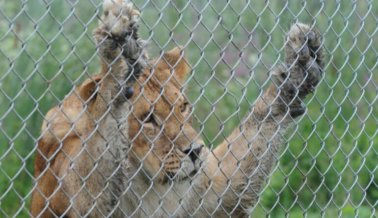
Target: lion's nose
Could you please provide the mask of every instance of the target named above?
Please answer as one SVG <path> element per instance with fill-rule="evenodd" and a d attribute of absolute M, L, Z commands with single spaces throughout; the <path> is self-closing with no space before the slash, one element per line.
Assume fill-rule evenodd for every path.
<path fill-rule="evenodd" d="M 124 91 L 124 96 L 128 99 L 129 99 L 133 96 L 134 92 L 134 91 L 133 87 L 126 87 Z"/>
<path fill-rule="evenodd" d="M 194 144 L 196 145 L 192 145 L 189 149 L 184 150 L 183 153 L 187 154 L 192 161 L 194 163 L 199 157 L 202 149 L 204 145 L 200 144 Z"/>

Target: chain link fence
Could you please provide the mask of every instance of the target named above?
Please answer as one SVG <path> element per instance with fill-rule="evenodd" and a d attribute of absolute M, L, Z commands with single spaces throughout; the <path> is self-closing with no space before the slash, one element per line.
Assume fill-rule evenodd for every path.
<path fill-rule="evenodd" d="M 140 37 L 148 41 L 147 51 L 150 57 L 164 58 L 163 53 L 178 45 L 183 46 L 192 71 L 181 88 L 193 110 L 189 112 L 191 118 L 175 127 L 179 129 L 190 122 L 196 131 L 195 141 L 202 139 L 209 151 L 214 150 L 225 138 L 232 156 L 237 160 L 238 154 L 233 153 L 232 143 L 226 139 L 236 127 L 241 135 L 246 134 L 243 117 L 254 114 L 253 107 L 273 80 L 270 73 L 285 60 L 285 36 L 291 25 L 299 21 L 318 29 L 323 38 L 324 58 L 324 73 L 314 93 L 305 99 L 307 109 L 304 115 L 294 121 L 292 127 L 284 134 L 280 148 L 271 161 L 276 162 L 271 172 L 263 172 L 264 182 L 261 189 L 253 195 L 258 199 L 249 212 L 254 217 L 270 216 L 275 217 L 376 217 L 378 202 L 378 75 L 377 71 L 378 55 L 378 2 L 373 0 L 319 1 L 281 1 L 177 0 L 173 1 L 155 0 L 134 0 L 134 5 L 141 13 L 139 24 Z M 33 191 L 37 189 L 33 166 L 41 133 L 40 127 L 45 120 L 47 111 L 56 105 L 62 105 L 62 101 L 71 90 L 100 70 L 98 50 L 92 36 L 101 16 L 103 0 L 82 1 L 74 0 L 20 0 L 10 1 L 0 0 L 0 217 L 31 217 L 30 205 Z M 136 200 L 128 203 L 143 212 L 123 211 L 123 216 L 177 216 L 180 212 L 188 210 L 187 215 L 199 216 L 192 207 L 204 208 L 207 200 L 213 202 L 223 215 L 232 215 L 238 206 L 244 206 L 242 194 L 232 187 L 233 178 L 237 177 L 236 170 L 229 174 L 223 172 L 221 160 L 219 173 L 227 177 L 224 190 L 209 200 L 207 194 L 217 188 L 210 174 L 207 188 L 203 193 L 179 192 L 174 185 L 176 177 L 166 172 L 168 189 L 163 192 L 158 187 L 157 174 L 145 179 L 150 180 L 143 192 L 134 190 L 132 184 L 136 177 L 124 174 L 125 189 L 113 194 L 118 199 L 132 191 Z M 155 115 L 137 119 L 139 124 L 151 122 L 159 123 L 166 128 L 173 128 L 164 124 L 165 120 Z M 234 195 L 235 207 L 224 204 L 229 188 Z M 147 137 L 145 131 L 139 128 L 130 140 L 136 144 L 139 137 Z M 157 202 L 152 211 L 143 208 L 155 196 Z M 185 199 L 193 195 L 199 196 L 193 205 L 185 205 Z M 191 150 L 185 153 L 185 158 L 197 158 L 191 141 Z M 196 184 L 191 174 L 185 187 L 189 190 Z M 69 208 L 81 215 L 75 206 L 81 203 L 71 200 Z M 109 214 L 117 216 L 114 208 L 123 208 L 122 204 L 117 201 Z M 142 163 L 136 171 L 151 172 Z M 251 184 L 255 178 L 247 173 L 245 182 Z M 221 216 L 213 210 L 207 211 L 207 216 Z M 147 99 L 146 95 L 135 90 L 140 99 Z M 235 165 L 242 168 L 244 155 Z M 137 116 L 139 108 L 134 108 L 130 116 Z M 156 99 L 163 98 L 165 94 L 160 90 Z M 248 139 L 248 146 L 256 142 L 253 137 Z M 158 156 L 152 148 L 146 154 Z M 154 138 L 149 145 L 160 144 Z M 158 172 L 163 171 L 163 167 L 157 164 Z M 160 130 L 159 134 L 167 136 L 167 132 Z M 141 157 L 142 161 L 149 162 L 148 157 Z M 96 203 L 90 210 L 97 211 Z M 274 141 L 267 138 L 265 144 Z M 99 193 L 110 191 L 104 188 Z M 182 163 L 179 169 L 186 168 Z M 56 184 L 63 184 L 61 179 Z"/>

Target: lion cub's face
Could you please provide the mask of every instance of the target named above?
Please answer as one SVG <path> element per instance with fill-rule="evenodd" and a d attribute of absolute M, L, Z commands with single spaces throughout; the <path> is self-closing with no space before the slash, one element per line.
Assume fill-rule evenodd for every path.
<path fill-rule="evenodd" d="M 133 97 L 133 112 L 129 119 L 129 136 L 133 143 L 131 148 L 130 159 L 135 162 L 142 164 L 142 168 L 145 174 L 151 179 L 162 182 L 187 179 L 194 175 L 199 169 L 201 162 L 199 158 L 203 144 L 198 134 L 190 124 L 191 106 L 183 94 L 181 89 L 189 69 L 188 65 L 179 48 L 175 48 L 164 55 L 158 63 L 140 77 L 139 82 L 135 86 L 135 93 Z"/>

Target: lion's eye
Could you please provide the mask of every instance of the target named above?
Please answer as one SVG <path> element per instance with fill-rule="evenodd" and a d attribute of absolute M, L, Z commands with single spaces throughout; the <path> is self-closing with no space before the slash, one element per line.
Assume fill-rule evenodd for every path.
<path fill-rule="evenodd" d="M 181 111 L 182 113 L 186 113 L 189 112 L 190 108 L 190 106 L 189 102 L 184 102 L 181 106 Z"/>
<path fill-rule="evenodd" d="M 141 121 L 145 124 L 152 124 L 156 126 L 157 124 L 156 120 L 152 112 L 151 111 L 146 113 L 142 116 L 142 117 Z"/>

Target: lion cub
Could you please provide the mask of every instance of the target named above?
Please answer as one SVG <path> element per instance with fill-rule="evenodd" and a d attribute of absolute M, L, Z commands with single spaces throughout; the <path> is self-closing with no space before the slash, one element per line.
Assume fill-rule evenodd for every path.
<path fill-rule="evenodd" d="M 258 100 L 242 122 L 223 143 L 212 150 L 205 146 L 200 136 L 191 124 L 192 108 L 182 91 L 190 67 L 184 56 L 183 48 L 176 48 L 153 60 L 148 60 L 143 41 L 139 39 L 137 21 L 139 14 L 130 3 L 120 0 L 105 0 L 102 21 L 94 33 L 102 63 L 101 73 L 79 86 L 58 106 L 49 111 L 44 122 L 35 163 L 35 176 L 36 182 L 32 202 L 32 215 L 43 217 L 65 216 L 72 217 L 88 216 L 93 217 L 189 217 L 248 217 L 259 196 L 260 191 L 274 164 L 282 143 L 282 135 L 293 120 L 306 112 L 302 100 L 315 89 L 323 73 L 323 63 L 322 40 L 320 34 L 308 25 L 297 23 L 292 26 L 286 37 L 284 63 L 271 72 L 272 84 Z"/>
<path fill-rule="evenodd" d="M 127 137 L 128 127 L 127 118 L 130 113 L 130 103 L 126 100 L 134 94 L 133 84 L 147 65 L 147 57 L 144 51 L 144 43 L 138 36 L 137 21 L 140 13 L 133 8 L 132 4 L 119 0 L 104 0 L 104 13 L 94 35 L 101 60 L 101 69 L 100 73 L 85 81 L 66 97 L 60 105 L 53 108 L 47 113 L 42 128 L 42 135 L 39 140 L 35 164 L 35 177 L 36 183 L 32 197 L 31 214 L 35 217 L 53 217 L 57 216 L 72 217 L 90 216 L 95 217 L 100 217 L 111 212 L 115 203 L 114 198 L 120 194 L 118 188 L 122 180 L 117 171 L 121 162 L 125 158 L 124 154 L 129 145 Z"/>

